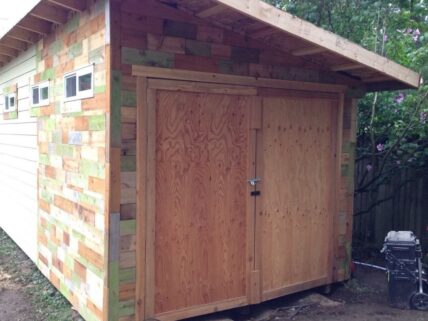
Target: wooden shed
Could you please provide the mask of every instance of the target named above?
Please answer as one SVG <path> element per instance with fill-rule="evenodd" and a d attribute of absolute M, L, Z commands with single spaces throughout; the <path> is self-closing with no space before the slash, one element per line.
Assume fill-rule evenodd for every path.
<path fill-rule="evenodd" d="M 19 244 L 86 320 L 140 321 L 152 318 L 171 321 L 257 303 L 311 288 L 346 280 L 350 273 L 356 109 L 357 100 L 367 92 L 418 87 L 421 80 L 418 74 L 344 39 L 258 0 L 34 0 L 34 7 L 22 13 L 0 37 L 0 226 Z"/>

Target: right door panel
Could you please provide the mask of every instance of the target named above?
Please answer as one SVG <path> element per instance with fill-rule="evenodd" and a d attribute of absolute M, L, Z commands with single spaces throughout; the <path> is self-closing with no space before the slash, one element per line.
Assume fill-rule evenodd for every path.
<path fill-rule="evenodd" d="M 259 138 L 257 170 L 259 176 L 262 180 L 259 186 L 262 195 L 257 199 L 258 220 L 256 224 L 260 224 L 259 232 L 260 246 L 260 257 L 262 276 L 262 299 L 266 300 L 327 283 L 332 273 L 332 262 L 333 204 L 336 162 L 335 153 L 337 142 L 336 130 L 337 100 L 316 98 L 268 97 L 263 100 L 263 127 Z"/>

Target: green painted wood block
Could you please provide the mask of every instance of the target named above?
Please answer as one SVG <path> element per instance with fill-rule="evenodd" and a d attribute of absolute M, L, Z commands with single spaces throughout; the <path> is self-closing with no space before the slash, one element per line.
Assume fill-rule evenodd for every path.
<path fill-rule="evenodd" d="M 60 156 L 73 158 L 74 156 L 75 147 L 71 145 L 61 144 L 56 144 L 55 147 L 55 154 Z"/>
<path fill-rule="evenodd" d="M 110 262 L 108 268 L 108 272 L 109 304 L 109 310 L 108 308 L 109 316 L 109 320 L 118 320 L 119 316 L 119 277 L 118 279 L 119 273 L 119 262 L 115 261 L 116 262 Z"/>
<path fill-rule="evenodd" d="M 39 107 L 34 107 L 30 109 L 30 117 L 39 117 L 41 113 L 41 108 Z"/>
<path fill-rule="evenodd" d="M 77 43 L 73 44 L 68 48 L 68 57 L 69 59 L 73 59 L 79 56 L 83 53 L 83 47 L 82 42 Z"/>
<path fill-rule="evenodd" d="M 80 193 L 78 196 L 79 203 L 86 204 L 92 206 L 96 206 L 97 202 L 96 198 L 93 197 L 83 193 Z"/>
<path fill-rule="evenodd" d="M 121 147 L 121 111 L 122 103 L 125 102 L 129 104 L 133 103 L 136 107 L 136 93 L 132 93 L 132 101 L 128 101 L 130 97 L 125 98 L 125 101 L 122 102 L 122 93 L 121 89 L 122 77 L 121 71 L 113 70 L 111 80 L 111 110 L 110 127 L 110 131 L 111 147 Z"/>
<path fill-rule="evenodd" d="M 125 91 L 125 90 L 121 92 L 121 102 L 122 106 L 129 107 L 136 107 L 137 105 L 137 101 L 136 92 L 134 91 Z M 119 111 L 120 113 L 120 110 Z"/>
<path fill-rule="evenodd" d="M 39 154 L 39 163 L 45 165 L 50 165 L 49 155 L 47 154 Z"/>
<path fill-rule="evenodd" d="M 135 172 L 136 170 L 136 157 L 134 156 L 122 156 L 121 159 L 121 171 L 124 172 Z"/>
<path fill-rule="evenodd" d="M 232 61 L 236 62 L 257 63 L 259 62 L 260 51 L 258 49 L 248 48 L 232 47 L 231 57 Z"/>
<path fill-rule="evenodd" d="M 56 121 L 54 119 L 50 118 L 49 118 L 45 120 L 43 126 L 43 130 L 49 132 L 55 130 L 56 126 Z"/>
<path fill-rule="evenodd" d="M 62 49 L 63 49 L 64 45 L 63 41 L 60 39 L 58 40 L 57 40 L 50 45 L 48 51 L 50 55 L 55 56 L 53 55 L 58 55 Z"/>
<path fill-rule="evenodd" d="M 119 317 L 129 316 L 134 314 L 135 312 L 135 301 L 133 300 L 129 300 L 127 301 L 119 302 L 118 309 L 119 307 L 119 309 L 118 313 Z"/>
<path fill-rule="evenodd" d="M 164 33 L 166 36 L 170 36 L 183 38 L 190 39 L 196 39 L 197 35 L 197 25 L 189 23 L 183 22 L 178 21 L 166 20 L 164 24 Z"/>
<path fill-rule="evenodd" d="M 211 55 L 211 45 L 208 43 L 192 40 L 186 40 L 185 48 L 186 52 L 186 54 L 195 56 L 210 57 Z"/>
<path fill-rule="evenodd" d="M 174 65 L 174 54 L 156 51 L 147 50 L 143 51 L 137 49 L 124 47 L 122 49 L 122 62 L 125 64 L 144 65 L 158 67 L 172 68 Z"/>
<path fill-rule="evenodd" d="M 121 269 L 119 273 L 119 282 L 121 283 L 125 283 L 136 280 L 136 268 L 130 268 L 126 269 Z"/>
<path fill-rule="evenodd" d="M 41 73 L 41 80 L 44 81 L 49 80 L 53 80 L 54 78 L 55 73 L 54 68 L 50 68 L 45 70 Z"/>
<path fill-rule="evenodd" d="M 106 122 L 105 115 L 94 115 L 96 116 L 92 116 L 88 117 L 89 126 L 89 130 L 96 131 L 106 130 L 105 129 Z"/>
<path fill-rule="evenodd" d="M 95 95 L 105 93 L 106 91 L 106 87 L 105 85 L 101 85 L 99 86 L 95 86 L 94 89 L 94 93 Z"/>
<path fill-rule="evenodd" d="M 127 220 L 125 221 L 121 221 L 120 224 L 120 234 L 121 236 L 128 235 L 132 235 L 136 234 L 136 220 Z"/>
<path fill-rule="evenodd" d="M 79 163 L 79 173 L 85 176 L 90 176 L 100 178 L 104 178 L 105 176 L 105 168 L 104 164 L 99 163 L 86 160 L 81 160 Z"/>
<path fill-rule="evenodd" d="M 232 61 L 228 59 L 219 59 L 217 63 L 218 64 L 218 68 L 221 73 L 228 74 L 233 74 L 233 61 Z"/>
<path fill-rule="evenodd" d="M 78 29 L 80 22 L 80 15 L 75 15 L 74 17 L 67 22 L 64 26 L 64 32 L 68 34 Z"/>
<path fill-rule="evenodd" d="M 348 177 L 349 175 L 349 165 L 347 164 L 343 165 L 341 167 L 341 176 L 344 177 Z"/>

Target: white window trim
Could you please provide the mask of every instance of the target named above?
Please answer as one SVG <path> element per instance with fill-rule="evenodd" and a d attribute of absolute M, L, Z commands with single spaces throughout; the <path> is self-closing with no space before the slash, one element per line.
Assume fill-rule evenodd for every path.
<path fill-rule="evenodd" d="M 16 93 L 12 93 L 8 94 L 2 95 L 2 109 L 3 113 L 13 112 L 17 110 L 17 97 Z M 10 102 L 8 109 L 6 109 L 6 105 L 5 101 L 6 99 L 11 100 L 9 99 L 14 98 L 14 106 L 12 107 L 10 107 Z"/>
<path fill-rule="evenodd" d="M 64 82 L 64 102 L 66 102 L 94 97 L 94 66 L 92 63 L 91 65 L 85 66 L 68 73 L 64 74 L 63 80 Z M 76 77 L 76 96 L 70 97 L 66 97 L 66 89 L 67 91 L 66 82 L 66 78 L 72 76 L 75 75 Z M 92 75 L 91 80 L 91 90 L 79 91 L 78 86 L 79 88 L 78 83 L 79 77 L 87 74 L 89 73 Z"/>
<path fill-rule="evenodd" d="M 46 106 L 50 104 L 50 85 L 49 81 L 44 81 L 31 86 L 30 97 L 31 103 L 31 107 L 37 107 Z M 39 103 L 35 104 L 33 102 L 33 89 L 36 89 L 34 88 L 38 88 L 39 94 Z M 48 87 L 48 98 L 43 100 L 41 98 L 41 89 Z"/>
<path fill-rule="evenodd" d="M 5 112 L 4 110 L 4 106 L 5 100 L 4 102 L 5 96 L 6 95 L 0 94 L 0 113 L 4 113 Z"/>

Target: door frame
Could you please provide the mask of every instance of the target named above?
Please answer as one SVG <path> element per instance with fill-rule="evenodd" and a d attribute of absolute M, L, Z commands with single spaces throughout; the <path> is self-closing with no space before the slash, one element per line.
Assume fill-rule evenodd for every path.
<path fill-rule="evenodd" d="M 307 96 L 332 97 L 339 99 L 339 105 L 337 125 L 336 174 L 334 180 L 337 184 L 332 189 L 337 196 L 339 191 L 340 181 L 342 122 L 344 101 L 344 94 L 348 88 L 343 85 L 336 85 L 250 77 L 152 67 L 140 66 L 132 66 L 132 75 L 137 77 L 137 199 L 136 232 L 136 285 L 135 316 L 137 321 L 143 320 L 154 315 L 154 296 L 146 295 L 149 290 L 154 295 L 154 278 L 145 277 L 154 273 L 154 216 L 147 213 L 154 211 L 154 181 L 150 179 L 148 174 L 154 171 L 155 141 L 148 137 L 153 137 L 156 127 L 155 113 L 151 110 L 156 104 L 155 90 L 170 89 L 185 91 L 258 96 L 275 95 Z M 253 260 L 254 268 L 249 271 L 247 287 L 247 297 L 175 311 L 156 317 L 163 321 L 173 320 L 205 314 L 261 302 L 262 298 L 260 265 L 260 246 L 256 246 Z M 247 229 L 247 242 L 254 244 L 258 232 L 254 233 L 256 219 L 252 221 L 254 225 Z M 333 206 L 334 214 L 331 241 L 335 240 L 336 230 L 335 226 L 339 199 L 336 197 Z M 254 110 L 250 120 L 256 130 L 261 124 L 261 114 Z M 331 256 L 331 273 L 330 284 L 333 279 L 333 270 L 335 249 L 332 245 Z M 250 139 L 256 141 L 258 135 L 254 134 Z M 248 187 L 250 193 L 252 187 Z"/>

